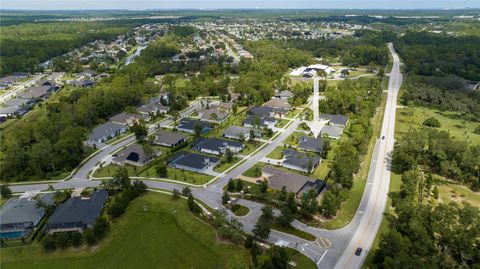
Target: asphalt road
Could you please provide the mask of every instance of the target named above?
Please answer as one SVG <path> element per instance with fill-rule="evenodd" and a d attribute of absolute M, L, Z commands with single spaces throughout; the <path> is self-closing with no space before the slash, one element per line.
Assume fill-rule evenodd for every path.
<path fill-rule="evenodd" d="M 312 259 L 317 264 L 318 268 L 360 268 L 375 237 L 382 219 L 388 192 L 390 176 L 389 166 L 390 154 L 393 149 L 396 102 L 397 96 L 402 80 L 399 65 L 399 59 L 391 44 L 388 45 L 394 61 L 389 83 L 387 101 L 381 133 L 381 137 L 386 136 L 383 141 L 380 137 L 375 146 L 366 187 L 356 215 L 348 225 L 338 230 L 327 230 L 311 227 L 298 221 L 292 223 L 294 227 L 318 236 L 316 241 L 309 241 L 287 234 L 276 231 L 272 231 L 268 241 L 296 249 Z M 222 190 L 230 178 L 235 178 L 250 168 L 271 152 L 295 130 L 300 122 L 299 118 L 294 118 L 278 135 L 273 137 L 265 146 L 250 154 L 246 160 L 238 166 L 226 173 L 221 174 L 213 183 L 207 184 L 201 188 L 191 188 L 194 196 L 213 208 L 222 209 L 221 200 Z M 80 168 L 73 173 L 71 179 L 51 184 L 56 189 L 97 186 L 101 182 L 88 180 L 89 173 L 94 170 L 97 164 L 109 157 L 112 153 L 135 140 L 132 136 L 116 144 L 105 146 L 94 156 L 83 163 Z M 250 208 L 250 213 L 242 217 L 228 216 L 237 218 L 243 225 L 244 230 L 250 232 L 261 212 L 262 204 L 241 199 L 237 202 Z M 169 190 L 182 189 L 184 185 L 162 181 L 144 180 L 149 188 Z M 10 186 L 13 192 L 21 192 L 48 189 L 48 183 L 37 184 L 17 185 Z M 197 108 L 198 104 L 193 103 L 191 107 L 184 111 L 178 118 L 187 116 Z M 359 256 L 355 256 L 354 253 L 357 247 L 362 247 L 364 252 Z M 165 126 L 172 122 L 170 118 L 160 122 L 160 126 Z M 150 126 L 150 132 L 155 131 L 155 126 Z"/>
<path fill-rule="evenodd" d="M 27 81 L 24 82 L 18 85 L 13 87 L 13 89 L 10 89 L 5 93 L 1 95 L 0 96 L 0 103 L 2 103 L 9 99 L 10 99 L 15 96 L 20 92 L 24 90 L 27 86 L 33 85 L 39 81 L 44 75 L 42 74 L 38 75 L 36 75 Z"/>

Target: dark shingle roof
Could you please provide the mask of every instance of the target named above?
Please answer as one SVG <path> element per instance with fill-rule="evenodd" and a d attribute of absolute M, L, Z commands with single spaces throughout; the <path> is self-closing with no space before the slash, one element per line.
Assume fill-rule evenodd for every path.
<path fill-rule="evenodd" d="M 315 155 L 311 157 L 306 154 L 306 153 L 293 150 L 294 149 L 288 149 L 283 151 L 283 154 L 285 159 L 282 163 L 299 167 L 306 168 L 308 167 L 309 160 L 311 160 L 312 165 L 315 166 L 320 160 L 320 156 L 316 155 Z"/>
<path fill-rule="evenodd" d="M 105 202 L 108 197 L 108 192 L 104 190 L 97 190 L 91 194 L 90 198 L 86 199 L 81 197 L 73 197 L 69 199 L 65 202 L 59 205 L 48 221 L 48 225 L 62 224 L 67 223 L 81 223 L 89 225 L 93 225 L 100 214 Z"/>
<path fill-rule="evenodd" d="M 155 143 L 175 144 L 184 139 L 186 139 L 189 137 L 181 133 L 165 131 L 161 130 L 155 134 Z"/>
<path fill-rule="evenodd" d="M 314 138 L 303 136 L 299 138 L 299 148 L 304 150 L 311 151 L 315 152 L 320 153 L 324 150 L 323 149 L 324 142 L 322 138 Z"/>
<path fill-rule="evenodd" d="M 207 166 L 206 162 L 214 163 L 218 163 L 220 159 L 218 158 L 213 157 L 194 153 L 186 152 L 179 152 L 173 157 L 169 158 L 169 161 L 171 165 L 175 165 L 176 164 L 193 168 L 198 169 L 203 169 Z"/>
<path fill-rule="evenodd" d="M 188 119 L 182 119 L 179 124 L 178 127 L 182 129 L 190 130 L 194 130 L 195 126 L 198 125 L 202 127 L 202 129 L 208 128 L 212 128 L 212 125 L 209 123 L 196 120 Z"/>
<path fill-rule="evenodd" d="M 248 112 L 249 115 L 257 115 L 261 116 L 266 117 L 270 116 L 273 111 L 274 111 L 272 107 L 261 106 L 258 106 L 251 108 Z"/>
<path fill-rule="evenodd" d="M 338 114 L 321 114 L 319 117 L 324 120 L 329 120 L 330 124 L 345 126 L 347 125 L 348 120 L 348 116 L 346 116 Z"/>

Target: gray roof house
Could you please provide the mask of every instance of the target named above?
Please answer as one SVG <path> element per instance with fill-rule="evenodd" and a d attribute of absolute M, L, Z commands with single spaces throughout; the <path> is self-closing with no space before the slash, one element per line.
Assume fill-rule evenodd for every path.
<path fill-rule="evenodd" d="M 156 151 L 154 150 L 151 154 L 147 154 L 143 146 L 137 143 L 132 143 L 134 144 L 129 145 L 113 156 L 112 163 L 119 165 L 123 165 L 128 164 L 136 166 L 142 166 L 154 160 L 154 158 L 161 155 L 161 151 Z"/>
<path fill-rule="evenodd" d="M 212 128 L 212 125 L 209 123 L 196 120 L 188 119 L 182 119 L 178 125 L 177 130 L 189 133 L 194 133 L 195 131 L 195 126 L 199 126 L 202 128 L 201 131 L 204 134 L 208 133 Z"/>
<path fill-rule="evenodd" d="M 292 92 L 287 90 L 282 90 L 284 91 L 276 91 L 275 93 L 275 97 L 278 98 L 282 99 L 283 100 L 287 100 L 292 97 L 293 97 L 293 96 Z"/>
<path fill-rule="evenodd" d="M 325 181 L 308 177 L 306 176 L 277 169 L 271 166 L 266 166 L 262 168 L 262 177 L 266 179 L 270 188 L 281 190 L 284 186 L 288 192 L 292 192 L 296 194 L 298 198 L 302 198 L 300 196 L 312 189 L 316 190 L 317 196 L 326 186 Z"/>
<path fill-rule="evenodd" d="M 124 125 L 116 123 L 111 122 L 107 122 L 105 123 L 100 125 L 94 128 L 89 138 L 90 141 L 99 142 L 97 143 L 102 143 L 116 136 L 124 133 L 127 131 L 127 127 Z"/>
<path fill-rule="evenodd" d="M 262 117 L 258 115 L 248 115 L 243 122 L 243 125 L 246 127 L 258 128 L 262 128 L 266 127 L 272 129 L 273 129 L 277 121 L 275 118 L 269 117 Z"/>
<path fill-rule="evenodd" d="M 153 103 L 148 103 L 137 107 L 137 112 L 141 114 L 147 115 L 164 114 L 168 113 L 170 111 L 170 107 L 168 106 L 164 106 L 159 104 Z"/>
<path fill-rule="evenodd" d="M 202 121 L 221 122 L 225 120 L 228 116 L 228 113 L 225 112 L 217 109 L 203 109 L 198 112 L 199 116 L 199 117 Z"/>
<path fill-rule="evenodd" d="M 179 152 L 169 159 L 169 166 L 179 169 L 195 172 L 201 173 L 205 173 L 209 169 L 213 168 L 220 162 L 219 158 L 188 152 L 181 151 L 183 152 Z"/>
<path fill-rule="evenodd" d="M 32 198 L 11 198 L 2 206 L 0 213 L 0 238 L 5 239 L 11 239 L 24 237 L 29 235 L 37 226 L 45 214 L 45 209 L 42 207 L 37 207 L 37 201 Z M 49 193 L 50 194 L 40 194 L 39 198 L 48 204 L 53 204 L 53 194 Z"/>
<path fill-rule="evenodd" d="M 47 222 L 46 231 L 49 235 L 58 232 L 68 232 L 73 231 L 82 232 L 87 228 L 93 227 L 103 208 L 108 196 L 108 192 L 105 190 L 98 190 L 94 192 L 87 198 L 79 196 L 71 198 L 58 206 Z"/>
<path fill-rule="evenodd" d="M 224 132 L 223 137 L 231 139 L 242 140 L 246 140 L 250 139 L 250 131 L 253 130 L 254 132 L 255 137 L 261 137 L 262 135 L 262 130 L 246 127 L 235 126 L 231 126 L 224 130 Z"/>
<path fill-rule="evenodd" d="M 0 118 L 4 118 L 16 116 L 22 116 L 26 114 L 30 109 L 30 107 L 26 106 L 21 107 L 19 106 L 8 106 L 4 107 L 0 107 Z"/>
<path fill-rule="evenodd" d="M 7 100 L 3 103 L 5 107 L 6 106 L 23 106 L 30 105 L 36 102 L 34 101 L 36 100 L 29 98 L 12 98 Z"/>
<path fill-rule="evenodd" d="M 194 141 L 192 149 L 209 154 L 220 155 L 224 154 L 227 149 L 234 153 L 237 153 L 244 149 L 244 144 L 240 142 L 227 140 L 223 139 L 213 138 L 201 138 Z"/>
<path fill-rule="evenodd" d="M 156 132 L 154 142 L 155 144 L 170 147 L 175 147 L 180 145 L 188 140 L 188 136 L 181 133 L 159 130 L 161 131 Z"/>
<path fill-rule="evenodd" d="M 334 139 L 339 139 L 343 133 L 344 128 L 340 126 L 332 125 L 325 125 L 320 132 L 321 135 L 326 135 Z"/>
<path fill-rule="evenodd" d="M 319 155 L 310 156 L 303 152 L 301 152 L 291 149 L 287 149 L 283 151 L 283 155 L 284 159 L 281 166 L 291 169 L 308 173 L 311 173 L 319 164 L 321 159 Z M 311 168 L 310 170 L 307 168 Z"/>
<path fill-rule="evenodd" d="M 148 115 L 142 114 L 130 114 L 125 112 L 121 112 L 123 113 L 120 113 L 111 117 L 110 120 L 111 122 L 126 125 L 132 125 L 134 122 L 142 120 L 147 121 L 148 121 L 152 118 Z"/>
<path fill-rule="evenodd" d="M 346 126 L 348 122 L 348 116 L 346 116 L 338 114 L 322 114 L 319 116 L 320 120 L 328 120 L 330 125 L 335 125 L 337 126 L 346 127 Z"/>
<path fill-rule="evenodd" d="M 300 136 L 298 144 L 298 148 L 306 151 L 310 151 L 318 153 L 322 153 L 324 148 L 324 142 L 322 138 L 315 138 L 304 136 Z"/>
<path fill-rule="evenodd" d="M 40 98 L 47 99 L 50 93 L 51 86 L 45 85 L 47 86 L 40 86 L 28 88 L 28 90 L 24 92 L 19 93 L 18 96 L 22 98 L 29 98 L 27 99 L 36 98 Z"/>
<path fill-rule="evenodd" d="M 283 109 L 290 109 L 291 107 L 286 101 L 279 98 L 273 98 L 271 99 L 265 103 L 264 104 L 263 106 L 268 107 Z"/>
<path fill-rule="evenodd" d="M 274 112 L 272 107 L 260 106 L 255 106 L 248 110 L 247 113 L 249 115 L 257 115 L 261 117 L 272 117 L 274 116 Z"/>

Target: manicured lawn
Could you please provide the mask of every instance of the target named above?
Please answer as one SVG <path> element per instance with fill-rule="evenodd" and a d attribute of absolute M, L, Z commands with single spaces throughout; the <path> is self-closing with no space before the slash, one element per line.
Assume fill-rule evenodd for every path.
<path fill-rule="evenodd" d="M 434 117 L 440 122 L 441 126 L 438 130 L 443 130 L 449 132 L 451 136 L 453 136 L 458 139 L 469 142 L 473 144 L 480 144 L 480 135 L 473 133 L 476 127 L 480 125 L 480 123 L 465 121 L 459 118 L 457 112 L 443 112 L 427 108 L 419 107 L 407 107 L 403 108 L 398 108 L 397 113 L 398 120 L 396 127 L 400 130 L 399 134 L 402 135 L 406 133 L 410 127 L 421 127 L 423 122 L 430 117 Z"/>
<path fill-rule="evenodd" d="M 261 169 L 263 167 L 267 165 L 268 164 L 262 163 L 258 163 L 256 164 L 242 174 L 243 175 L 248 177 L 252 177 L 254 178 L 259 176 L 255 174 L 255 172 L 257 169 L 257 168 Z"/>
<path fill-rule="evenodd" d="M 279 119 L 275 125 L 275 127 L 280 128 L 284 127 L 289 121 L 290 120 L 282 119 L 280 121 Z"/>
<path fill-rule="evenodd" d="M 232 162 L 228 163 L 227 162 L 219 164 L 218 166 L 214 168 L 214 171 L 219 172 L 223 172 L 234 165 L 239 161 L 242 160 L 238 157 L 234 157 Z"/>
<path fill-rule="evenodd" d="M 243 206 L 239 204 L 236 204 L 232 206 L 231 211 L 237 216 L 243 216 L 247 215 L 250 211 L 248 207 Z"/>
<path fill-rule="evenodd" d="M 100 246 L 93 248 L 70 249 L 49 254 L 44 253 L 38 244 L 25 247 L 2 249 L 1 268 L 14 268 L 18 269 L 27 268 L 80 268 L 187 268 L 244 268 L 248 267 L 250 257 L 246 250 L 236 245 L 219 243 L 212 228 L 189 213 L 184 198 L 174 202 L 169 195 L 150 193 L 133 201 L 123 216 L 111 226 L 109 235 Z"/>
<path fill-rule="evenodd" d="M 168 174 L 166 178 L 168 179 L 175 180 L 182 182 L 194 184 L 204 184 L 213 179 L 213 176 L 182 170 L 167 167 Z M 151 165 L 144 168 L 139 168 L 132 166 L 128 165 L 126 166 L 130 176 L 148 177 L 155 178 L 159 178 L 158 174 L 157 176 L 155 165 Z M 120 166 L 113 164 L 108 165 L 99 169 L 94 173 L 94 177 L 110 177 L 114 175 L 116 171 Z"/>
<path fill-rule="evenodd" d="M 248 155 L 254 151 L 262 145 L 263 143 L 253 141 L 255 142 L 244 142 L 245 148 L 240 153 L 244 155 Z"/>
<path fill-rule="evenodd" d="M 276 224 L 275 223 L 272 227 L 272 229 L 282 232 L 294 235 L 299 237 L 310 241 L 313 241 L 317 238 L 313 235 L 308 233 L 297 229 L 293 227 L 286 228 L 280 225 Z"/>
<path fill-rule="evenodd" d="M 279 146 L 275 148 L 272 152 L 267 155 L 267 158 L 278 159 L 282 159 L 282 153 L 284 149 L 284 147 L 283 146 Z"/>

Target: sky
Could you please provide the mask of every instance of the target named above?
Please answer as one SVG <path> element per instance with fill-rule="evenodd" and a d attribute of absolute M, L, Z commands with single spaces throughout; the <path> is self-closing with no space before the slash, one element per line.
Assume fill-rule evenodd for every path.
<path fill-rule="evenodd" d="M 75 10 L 98 9 L 124 9 L 135 10 L 158 9 L 249 9 L 257 8 L 268 9 L 377 9 L 443 9 L 473 7 L 480 8 L 480 0 L 369 0 L 365 1 L 355 0 L 84 0 L 80 1 L 72 0 L 0 0 L 0 9 L 46 10 Z"/>

